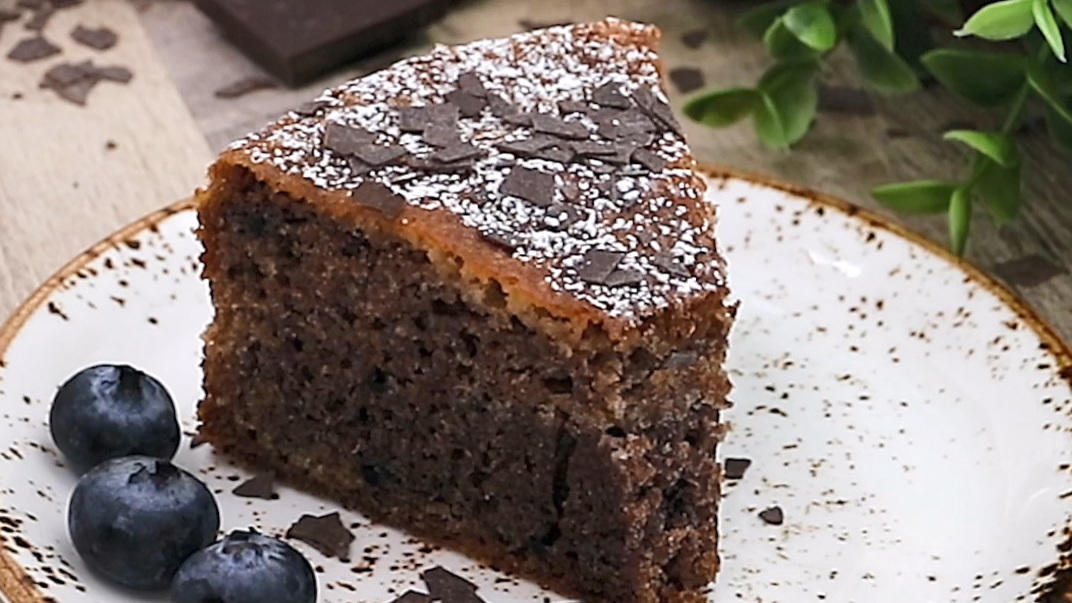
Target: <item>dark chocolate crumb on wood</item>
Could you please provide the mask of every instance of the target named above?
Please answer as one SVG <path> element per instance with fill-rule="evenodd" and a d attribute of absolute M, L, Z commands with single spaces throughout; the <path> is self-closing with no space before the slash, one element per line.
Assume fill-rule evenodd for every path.
<path fill-rule="evenodd" d="M 277 88 L 276 82 L 269 78 L 257 76 L 251 76 L 239 79 L 214 91 L 214 97 L 227 99 L 236 98 L 259 90 Z"/>
<path fill-rule="evenodd" d="M 681 36 L 682 43 L 687 47 L 691 49 L 695 49 L 700 47 L 705 42 L 708 37 L 708 32 L 704 29 L 694 29 L 683 33 Z"/>
<path fill-rule="evenodd" d="M 354 536 L 342 523 L 338 511 L 322 516 L 304 515 L 287 530 L 286 537 L 296 539 L 306 543 L 315 548 L 326 556 L 340 559 L 345 561 L 349 560 L 349 552 Z"/>
<path fill-rule="evenodd" d="M 782 509 L 777 506 L 776 506 L 765 509 L 759 513 L 759 517 L 767 524 L 777 526 L 782 524 L 784 520 L 784 515 Z"/>
<path fill-rule="evenodd" d="M 1040 285 L 1059 275 L 1067 273 L 1064 268 L 1054 264 L 1044 257 L 1038 254 L 1030 254 L 1023 257 L 999 263 L 994 268 L 994 273 L 1007 282 L 1014 285 L 1029 287 Z"/>
<path fill-rule="evenodd" d="M 9 52 L 7 56 L 10 60 L 18 62 L 31 62 L 52 56 L 61 53 L 60 48 L 54 45 L 40 35 L 32 38 L 28 38 L 21 41 Z"/>
<path fill-rule="evenodd" d="M 39 32 L 43 30 L 56 10 L 48 3 L 33 11 L 31 18 L 24 25 L 25 29 Z"/>
<path fill-rule="evenodd" d="M 71 38 L 84 45 L 99 50 L 106 50 L 112 48 L 118 42 L 118 35 L 108 27 L 90 28 L 85 27 L 79 24 L 71 33 Z"/>
<path fill-rule="evenodd" d="M 724 464 L 724 476 L 728 479 L 742 479 L 752 462 L 750 459 L 742 458 L 726 458 Z"/>
<path fill-rule="evenodd" d="M 669 71 L 669 78 L 678 91 L 684 94 L 700 89 L 705 85 L 705 79 L 702 71 L 696 68 L 690 67 L 678 67 Z"/>

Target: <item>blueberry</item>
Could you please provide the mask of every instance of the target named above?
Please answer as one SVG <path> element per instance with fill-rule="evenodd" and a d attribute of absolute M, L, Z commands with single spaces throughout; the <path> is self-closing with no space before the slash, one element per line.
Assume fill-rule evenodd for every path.
<path fill-rule="evenodd" d="M 54 399 L 50 414 L 50 428 L 54 442 L 75 468 L 82 472 L 106 460 L 135 454 L 171 459 L 179 445 L 180 433 L 172 399 L 164 387 L 154 378 L 132 367 L 123 365 L 98 365 L 80 371 L 61 386 Z"/>
<path fill-rule="evenodd" d="M 73 492 L 68 511 L 68 529 L 75 548 L 90 568 L 102 576 L 127 587 L 146 590 L 167 588 L 175 572 L 188 557 L 214 540 L 220 524 L 218 507 L 211 493 L 199 480 L 165 460 L 140 455 L 105 461 L 84 475 Z"/>
<path fill-rule="evenodd" d="M 251 531 L 236 530 L 224 538 L 190 557 L 179 570 L 172 585 L 171 598 L 176 603 L 315 603 L 317 595 L 316 578 L 308 561 L 289 545 L 278 539 Z"/>

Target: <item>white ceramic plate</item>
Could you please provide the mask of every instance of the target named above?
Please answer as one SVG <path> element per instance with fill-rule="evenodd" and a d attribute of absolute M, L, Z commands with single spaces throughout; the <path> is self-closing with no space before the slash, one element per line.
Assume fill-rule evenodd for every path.
<path fill-rule="evenodd" d="M 728 484 L 721 515 L 723 568 L 711 600 L 769 602 L 1028 602 L 1053 591 L 1054 569 L 1069 564 L 1060 551 L 1072 509 L 1072 401 L 1068 349 L 1012 296 L 970 267 L 843 203 L 778 185 L 717 173 L 710 177 L 710 198 L 721 205 L 720 238 L 730 261 L 732 284 L 742 303 L 729 364 L 736 386 L 724 456 L 752 458 L 754 464 L 740 482 Z M 51 448 L 45 417 L 56 386 L 75 371 L 96 362 L 131 362 L 163 380 L 177 401 L 188 433 L 200 394 L 199 335 L 212 314 L 205 285 L 199 280 L 194 212 L 181 204 L 133 225 L 74 261 L 51 280 L 0 330 L 0 586 L 14 603 L 118 603 L 145 599 L 113 589 L 87 573 L 65 536 L 65 505 L 75 480 Z M 473 579 L 488 602 L 561 599 L 446 551 L 421 552 L 422 543 L 344 511 L 357 536 L 350 563 L 325 558 L 300 542 L 295 544 L 318 568 L 322 603 L 381 602 L 419 583 L 419 569 L 440 564 Z M 279 535 L 302 513 L 338 510 L 334 504 L 282 487 L 280 501 L 239 499 L 229 492 L 245 474 L 204 446 L 191 451 L 185 440 L 176 462 L 200 475 L 218 494 L 225 529 L 252 526 Z M 783 526 L 766 525 L 756 514 L 775 504 L 785 511 Z"/>

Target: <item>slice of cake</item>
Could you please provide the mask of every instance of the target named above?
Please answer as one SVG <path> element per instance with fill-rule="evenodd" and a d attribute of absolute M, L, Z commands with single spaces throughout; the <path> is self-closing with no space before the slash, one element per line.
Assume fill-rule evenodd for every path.
<path fill-rule="evenodd" d="M 211 169 L 211 185 L 199 194 L 200 234 L 216 315 L 205 337 L 205 398 L 200 407 L 203 434 L 216 448 L 380 519 L 589 601 L 699 601 L 718 568 L 717 533 L 719 413 L 730 385 L 721 367 L 734 308 L 727 303 L 723 264 L 714 242 L 715 208 L 704 200 L 704 187 L 660 85 L 656 28 L 610 19 L 442 48 L 334 89 L 229 148 Z"/>

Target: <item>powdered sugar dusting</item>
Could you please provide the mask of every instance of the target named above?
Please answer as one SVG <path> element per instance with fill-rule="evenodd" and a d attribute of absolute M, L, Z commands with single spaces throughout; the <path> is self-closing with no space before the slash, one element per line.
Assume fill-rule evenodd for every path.
<path fill-rule="evenodd" d="M 646 148 L 668 163 L 656 172 L 650 163 L 601 161 L 598 156 L 566 162 L 517 155 L 496 148 L 503 143 L 524 140 L 534 135 L 532 125 L 516 125 L 486 108 L 478 115 L 457 120 L 460 137 L 483 152 L 469 170 L 456 173 L 424 171 L 400 164 L 356 172 L 346 157 L 324 147 L 325 122 L 339 123 L 376 133 L 376 142 L 401 146 L 412 157 L 425 158 L 435 151 L 419 133 L 403 132 L 399 125 L 399 107 L 443 104 L 446 96 L 457 89 L 460 75 L 474 73 L 490 95 L 499 95 L 521 112 L 550 114 L 584 126 L 590 141 L 606 141 L 594 116 L 600 107 L 591 103 L 593 90 L 611 82 L 627 97 L 644 88 L 664 103 L 653 49 L 630 44 L 628 35 L 606 36 L 607 28 L 623 34 L 644 34 L 647 26 L 614 20 L 601 23 L 553 28 L 454 47 L 442 47 L 321 94 L 316 107 L 293 113 L 233 144 L 255 162 L 268 163 L 289 174 L 299 175 L 322 189 L 354 191 L 368 177 L 386 185 L 409 204 L 428 210 L 447 210 L 492 241 L 505 242 L 504 248 L 516 259 L 546 268 L 546 280 L 554 290 L 585 300 L 614 317 L 637 318 L 682 299 L 724 287 L 723 269 L 712 239 L 714 210 L 706 206 L 690 167 L 686 142 L 671 128 L 659 128 Z M 522 167 L 554 175 L 554 200 L 543 205 L 501 192 L 500 188 L 512 169 Z M 604 283 L 582 278 L 587 255 L 595 250 L 618 253 L 617 278 Z M 591 112 L 562 114 L 558 106 L 561 101 L 587 102 Z"/>

